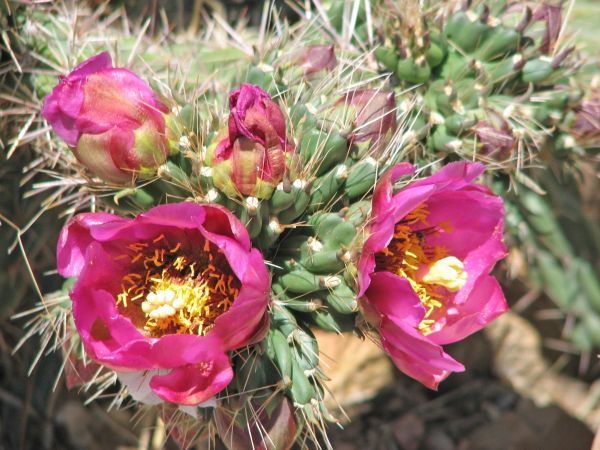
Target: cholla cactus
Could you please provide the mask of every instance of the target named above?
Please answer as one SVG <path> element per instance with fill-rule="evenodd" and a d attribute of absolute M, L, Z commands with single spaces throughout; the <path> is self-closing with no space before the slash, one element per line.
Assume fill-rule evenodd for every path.
<path fill-rule="evenodd" d="M 240 35 L 215 23 L 204 39 L 161 47 L 148 37 L 160 55 L 178 64 L 174 78 L 162 58 L 146 59 L 153 75 L 136 75 L 130 68 L 111 68 L 104 46 L 90 43 L 60 66 L 65 76 L 56 88 L 47 77 L 31 77 L 38 103 L 46 95 L 44 115 L 57 136 L 45 137 L 61 163 L 53 171 L 63 182 L 57 196 L 70 217 L 58 241 L 58 271 L 71 280 L 44 313 L 31 320 L 29 335 L 60 330 L 53 347 L 64 352 L 69 365 L 81 369 L 79 382 L 103 390 L 118 380 L 122 388 L 114 403 L 122 403 L 125 397 L 157 409 L 175 439 L 185 448 L 199 439 L 220 440 L 227 448 L 289 449 L 295 443 L 328 446 L 324 424 L 337 421 L 325 404 L 324 374 L 313 328 L 374 335 L 401 371 L 433 389 L 453 372 L 465 369 L 442 348 L 482 328 L 508 307 L 491 269 L 505 255 L 503 198 L 475 181 L 487 167 L 498 169 L 494 187 L 503 193 L 510 184 L 536 186 L 524 167 L 542 151 L 570 160 L 594 135 L 594 99 L 579 104 L 580 91 L 562 81 L 577 68 L 570 48 L 560 48 L 556 25 L 559 8 L 515 8 L 500 3 L 453 9 L 441 3 L 423 12 L 415 1 L 402 10 L 387 1 L 319 4 L 317 19 L 304 18 L 289 30 L 273 14 L 274 28 Z M 28 27 L 54 31 L 56 49 L 33 35 L 22 41 L 45 55 L 43 61 L 57 64 L 69 33 L 60 32 L 60 13 L 54 21 L 32 18 Z M 534 216 L 539 213 L 527 192 L 508 197 L 509 220 L 523 208 Z M 208 57 L 205 65 L 189 63 L 199 53 Z M 133 58 L 115 51 L 115 60 L 133 62 Z M 528 219 L 539 234 L 542 220 Z M 541 252 L 535 259 L 543 269 L 546 258 Z M 135 50 L 142 38 L 123 44 Z M 560 144 L 548 150 L 549 134 Z M 220 39 L 228 48 L 212 48 Z"/>
<path fill-rule="evenodd" d="M 539 151 L 548 133 L 554 127 L 563 126 L 566 115 L 580 96 L 579 91 L 568 85 L 567 78 L 578 65 L 570 57 L 573 47 L 561 48 L 557 39 L 560 25 L 560 8 L 539 4 L 533 11 L 528 4 L 510 5 L 499 2 L 481 3 L 473 7 L 466 1 L 459 10 L 440 4 L 425 15 L 417 8 L 375 8 L 375 29 L 381 41 L 375 51 L 376 59 L 385 70 L 391 70 L 400 85 L 422 84 L 416 91 L 416 102 L 423 106 L 415 117 L 415 132 L 424 139 L 432 154 L 447 155 L 454 153 L 464 157 L 478 158 L 485 162 L 498 161 L 507 170 L 521 167 L 528 162 L 532 152 Z"/>

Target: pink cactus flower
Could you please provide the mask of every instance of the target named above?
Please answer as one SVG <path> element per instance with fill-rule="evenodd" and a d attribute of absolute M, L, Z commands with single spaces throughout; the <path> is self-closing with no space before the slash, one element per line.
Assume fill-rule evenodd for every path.
<path fill-rule="evenodd" d="M 407 163 L 399 164 L 383 176 L 374 194 L 370 232 L 359 261 L 359 291 L 360 303 L 366 318 L 378 329 L 383 346 L 400 370 L 434 390 L 451 372 L 464 371 L 464 366 L 444 352 L 442 345 L 458 341 L 479 330 L 508 308 L 499 283 L 489 272 L 497 261 L 505 256 L 506 250 L 503 241 L 503 206 L 501 198 L 492 194 L 488 188 L 472 182 L 485 170 L 482 164 L 459 162 L 448 165 L 432 176 L 412 183 L 393 195 L 392 185 L 402 176 L 414 172 L 414 167 Z"/>
<path fill-rule="evenodd" d="M 59 273 L 67 277 L 79 277 L 71 293 L 74 321 L 87 354 L 95 361 L 122 373 L 139 372 L 150 376 L 149 383 L 153 395 L 163 400 L 183 405 L 195 405 L 205 402 L 228 385 L 233 375 L 227 352 L 259 340 L 268 326 L 267 305 L 269 297 L 269 276 L 260 251 L 252 249 L 246 228 L 227 210 L 221 206 L 180 203 L 155 207 L 131 220 L 106 213 L 86 213 L 76 216 L 62 231 L 58 242 L 57 257 Z"/>
<path fill-rule="evenodd" d="M 395 109 L 396 111 L 395 95 L 391 92 L 386 92 L 374 89 L 366 89 L 350 92 L 338 101 L 337 106 L 347 108 L 354 128 L 350 136 L 351 143 L 368 146 L 371 153 L 375 153 L 386 145 L 396 129 L 397 125 Z"/>
<path fill-rule="evenodd" d="M 83 62 L 68 75 L 60 78 L 60 82 L 44 100 L 42 114 L 60 137 L 72 148 L 76 158 L 94 174 L 108 182 L 123 183 L 130 181 L 136 173 L 151 172 L 165 161 L 169 153 L 164 112 L 168 112 L 168 108 L 158 100 L 151 88 L 133 72 L 123 68 L 113 68 L 109 53 L 103 52 Z"/>
<path fill-rule="evenodd" d="M 228 130 L 219 134 L 208 152 L 207 163 L 214 168 L 214 178 L 216 186 L 230 196 L 240 195 L 251 195 L 261 198 L 268 197 L 274 188 L 282 180 L 286 167 L 286 153 L 294 151 L 294 146 L 286 139 L 286 123 L 282 111 L 266 92 L 259 87 L 251 84 L 243 84 L 229 95 L 230 109 Z"/>

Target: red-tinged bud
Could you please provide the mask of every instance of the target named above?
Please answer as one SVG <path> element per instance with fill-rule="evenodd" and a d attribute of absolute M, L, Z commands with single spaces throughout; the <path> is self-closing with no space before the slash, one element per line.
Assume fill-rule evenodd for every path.
<path fill-rule="evenodd" d="M 544 3 L 537 8 L 533 14 L 533 21 L 544 21 L 546 26 L 543 39 L 539 49 L 546 54 L 552 53 L 560 35 L 562 24 L 562 4 L 555 5 Z"/>
<path fill-rule="evenodd" d="M 216 408 L 214 417 L 219 437 L 228 450 L 245 450 L 251 448 L 255 450 L 290 450 L 295 440 L 297 427 L 291 403 L 285 396 L 270 397 L 266 404 L 261 404 L 253 400 L 248 402 L 240 411 L 233 411 L 229 408 Z"/>
<path fill-rule="evenodd" d="M 354 144 L 360 144 L 368 147 L 371 154 L 375 153 L 386 145 L 396 129 L 397 125 L 395 112 L 396 108 L 394 93 L 371 89 L 353 91 L 347 94 L 337 102 L 336 108 L 341 107 L 348 110 L 344 115 L 351 120 L 353 130 L 350 135 L 350 141 Z"/>
<path fill-rule="evenodd" d="M 113 68 L 109 53 L 103 52 L 85 61 L 74 69 L 69 75 L 61 78 L 59 83 L 45 99 L 42 113 L 54 130 L 72 149 L 78 160 L 97 176 L 109 182 L 124 183 L 131 181 L 135 175 L 153 173 L 157 167 L 164 163 L 169 153 L 165 115 L 169 110 L 157 97 L 148 84 L 131 71 L 123 68 Z"/>
<path fill-rule="evenodd" d="M 213 167 L 213 177 L 216 186 L 230 197 L 238 195 L 268 198 L 277 184 L 281 181 L 286 169 L 294 159 L 294 146 L 287 140 L 285 119 L 280 109 L 267 93 L 257 86 L 243 83 L 240 88 L 230 94 L 230 111 L 228 129 L 218 134 L 207 153 L 207 164 Z"/>
<path fill-rule="evenodd" d="M 198 443 L 208 441 L 209 437 L 209 422 L 205 419 L 203 415 L 194 416 L 181 410 L 181 408 L 176 405 L 166 403 L 160 406 L 160 416 L 164 423 L 168 436 L 178 445 L 181 450 L 188 450 Z"/>
<path fill-rule="evenodd" d="M 491 156 L 498 160 L 504 160 L 510 157 L 517 143 L 517 140 L 508 122 L 498 115 L 490 114 L 488 120 L 480 121 L 475 125 L 474 130 L 475 134 L 480 145 L 480 153 L 486 156 Z"/>
<path fill-rule="evenodd" d="M 298 51 L 293 57 L 294 63 L 302 67 L 304 71 L 305 76 L 309 77 L 318 72 L 325 70 L 332 70 L 337 65 L 337 61 L 333 45 L 315 45 Z"/>
<path fill-rule="evenodd" d="M 578 139 L 585 142 L 597 145 L 600 140 L 600 90 L 592 93 L 592 96 L 588 99 L 582 102 L 581 106 L 576 111 L 575 120 L 571 127 L 571 130 Z"/>

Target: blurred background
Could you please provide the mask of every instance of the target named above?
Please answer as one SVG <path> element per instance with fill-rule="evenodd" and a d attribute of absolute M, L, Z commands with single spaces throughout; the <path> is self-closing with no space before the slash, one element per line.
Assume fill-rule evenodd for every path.
<path fill-rule="evenodd" d="M 517 275 L 524 256 L 515 250 L 498 270 L 512 310 L 481 332 L 449 348 L 449 353 L 466 365 L 467 372 L 449 377 L 435 393 L 399 373 L 376 346 L 323 333 L 318 335 L 322 352 L 329 357 L 326 369 L 334 397 L 352 420 L 343 429 L 331 428 L 330 437 L 335 450 L 372 449 L 486 450 L 589 449 L 600 422 L 600 362 L 600 292 L 597 287 L 600 210 L 598 165 L 579 165 L 577 178 L 555 179 L 546 186 L 552 202 L 543 205 L 531 204 L 529 211 L 548 231 L 549 246 L 557 239 L 591 270 L 589 279 L 569 272 L 569 265 L 551 258 L 542 267 L 547 273 L 541 282 Z M 0 449 L 163 449 L 164 430 L 156 418 L 126 409 L 106 411 L 108 400 L 101 399 L 84 406 L 85 393 L 67 390 L 61 369 L 62 355 L 38 351 L 49 345 L 35 337 L 24 342 L 26 318 L 14 315 L 35 307 L 40 294 L 59 289 L 62 282 L 55 272 L 55 245 L 63 220 L 53 203 L 55 199 L 36 195 L 52 178 L 36 172 L 39 156 L 33 147 L 36 138 L 24 126 L 40 107 L 28 101 L 26 76 L 45 73 L 38 56 L 15 44 L 27 30 L 19 11 L 35 15 L 36 7 L 24 0 L 17 2 L 3 1 L 0 10 L 0 224 L 0 290 L 3 294 L 0 303 Z M 258 1 L 179 0 L 171 1 L 104 1 L 67 2 L 65 7 L 86 9 L 114 25 L 138 29 L 146 25 L 149 35 L 158 34 L 166 16 L 172 34 L 195 35 L 204 29 L 209 14 L 219 15 L 234 28 L 258 26 L 266 3 Z M 596 61 L 600 47 L 597 37 L 600 3 L 596 0 L 565 1 L 569 33 L 586 56 L 587 73 L 598 73 Z M 595 306 L 586 313 L 586 334 L 583 338 L 572 331 L 582 318 L 556 293 L 561 291 L 567 296 L 585 291 Z M 275 2 L 290 23 L 297 19 L 293 2 Z M 169 441 L 165 448 L 177 448 Z"/>

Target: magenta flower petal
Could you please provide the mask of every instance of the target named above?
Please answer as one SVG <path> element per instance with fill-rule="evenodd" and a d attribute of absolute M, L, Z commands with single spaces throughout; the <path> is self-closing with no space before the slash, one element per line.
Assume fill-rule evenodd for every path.
<path fill-rule="evenodd" d="M 448 189 L 457 190 L 471 185 L 473 181 L 485 171 L 485 165 L 478 163 L 471 163 L 463 161 L 448 164 L 438 171 L 429 177 L 417 181 L 410 186 L 415 187 L 425 185 L 432 185 L 436 187 L 436 190 Z"/>
<path fill-rule="evenodd" d="M 262 145 L 266 148 L 278 144 L 285 150 L 286 144 L 286 125 L 284 116 L 280 109 L 271 99 L 269 94 L 256 85 L 243 83 L 238 90 L 233 91 L 230 96 L 229 139 L 231 143 L 239 136 L 243 136 Z"/>
<path fill-rule="evenodd" d="M 446 233 L 441 233 L 428 239 L 428 243 L 445 247 L 449 253 L 458 257 L 464 262 L 466 271 L 469 276 L 466 285 L 454 296 L 454 303 L 464 303 L 467 299 L 481 276 L 487 274 L 492 269 L 496 262 L 503 258 L 507 252 L 503 240 L 504 211 L 501 198 L 487 192 L 463 190 L 459 192 L 447 193 L 441 193 L 429 201 L 430 209 L 429 223 L 436 224 L 452 222 L 452 230 Z M 462 211 L 460 215 L 456 214 L 457 208 Z"/>
<path fill-rule="evenodd" d="M 75 127 L 75 121 L 83 103 L 84 98 L 80 80 L 69 82 L 68 78 L 63 78 L 58 85 L 44 100 L 42 108 L 42 114 L 46 120 L 50 123 L 57 135 L 72 147 L 76 147 L 81 132 Z"/>
<path fill-rule="evenodd" d="M 393 183 L 403 176 L 414 173 L 415 167 L 409 163 L 399 163 L 386 172 L 377 185 L 373 198 L 373 214 L 379 217 L 379 216 L 383 215 L 386 210 L 392 203 L 393 191 L 392 189 Z"/>
<path fill-rule="evenodd" d="M 180 203 L 155 207 L 131 220 L 104 213 L 79 215 L 66 226 L 59 239 L 58 258 L 59 272 L 67 276 L 78 275 L 78 280 L 71 294 L 75 324 L 88 354 L 93 360 L 119 371 L 175 369 L 152 383 L 161 398 L 177 399 L 181 404 L 196 404 L 215 394 L 227 384 L 231 374 L 226 352 L 245 346 L 261 338 L 268 327 L 267 305 L 269 300 L 270 283 L 268 273 L 261 254 L 252 248 L 245 228 L 229 211 L 220 206 Z M 197 386 L 181 385 L 188 378 Z M 197 307 L 195 302 L 205 302 L 203 307 Z"/>
<path fill-rule="evenodd" d="M 371 274 L 371 284 L 366 295 L 368 299 L 368 304 L 372 306 L 383 316 L 395 323 L 405 323 L 408 327 L 416 328 L 424 317 L 425 313 L 425 309 L 418 297 L 414 292 L 408 281 L 388 272 L 379 272 Z"/>
<path fill-rule="evenodd" d="M 97 74 L 89 75 L 83 87 L 84 93 L 84 102 L 76 120 L 76 127 L 83 133 L 98 134 L 116 126 L 120 128 L 132 130 L 136 129 L 147 120 L 153 121 L 155 126 L 164 128 L 164 120 L 161 113 L 168 111 L 165 106 L 158 102 L 154 93 L 146 83 L 130 71 L 126 69 L 111 68 Z"/>
<path fill-rule="evenodd" d="M 373 319 L 379 328 L 382 345 L 399 369 L 432 389 L 436 389 L 438 384 L 452 372 L 464 371 L 464 367 L 445 353 L 441 347 L 418 332 L 417 327 L 424 316 L 425 310 L 419 298 L 415 293 L 407 280 L 386 272 L 372 273 L 371 284 L 365 296 L 368 300 L 368 305 L 379 314 Z"/>
<path fill-rule="evenodd" d="M 112 60 L 109 53 L 106 51 L 98 54 L 86 60 L 80 64 L 71 72 L 70 76 L 76 79 L 80 79 L 92 74 L 112 67 Z"/>
<path fill-rule="evenodd" d="M 452 309 L 447 312 L 446 321 L 445 326 L 430 336 L 431 341 L 441 345 L 455 342 L 461 340 L 485 327 L 489 323 L 508 310 L 508 306 L 501 288 L 497 280 L 491 276 L 485 275 L 476 281 L 475 285 L 468 298 L 463 303 L 455 305 Z"/>
<path fill-rule="evenodd" d="M 262 303 L 250 301 L 254 298 L 268 298 L 270 290 L 269 274 L 263 261 L 262 256 L 257 250 L 253 250 L 245 270 L 243 279 L 247 281 L 231 308 L 221 316 L 216 319 L 215 333 L 217 333 L 223 342 L 227 342 L 226 350 L 231 350 L 260 340 L 266 331 L 264 325 L 269 323 L 265 319 L 264 311 L 265 305 Z"/>
<path fill-rule="evenodd" d="M 58 240 L 57 249 L 57 267 L 60 274 L 66 277 L 70 277 L 78 275 L 85 265 L 85 252 L 88 246 L 94 241 L 90 235 L 89 230 L 98 226 L 111 223 L 112 224 L 121 225 L 128 220 L 121 217 L 106 213 L 83 213 L 75 217 L 61 232 Z"/>
<path fill-rule="evenodd" d="M 382 322 L 380 330 L 382 345 L 397 367 L 404 373 L 420 382 L 430 389 L 437 389 L 438 385 L 453 372 L 463 372 L 465 367 L 443 351 L 442 347 L 427 339 L 412 328 L 399 326 L 385 319 Z"/>

